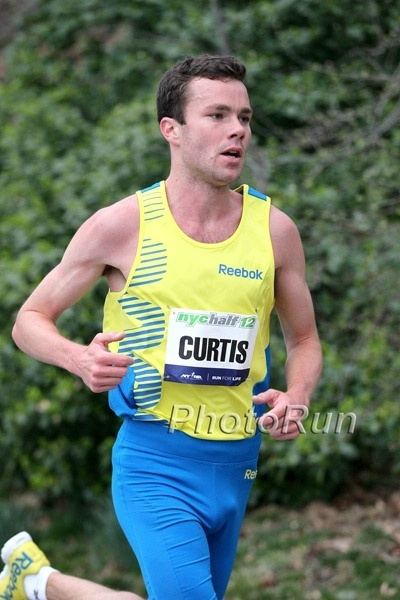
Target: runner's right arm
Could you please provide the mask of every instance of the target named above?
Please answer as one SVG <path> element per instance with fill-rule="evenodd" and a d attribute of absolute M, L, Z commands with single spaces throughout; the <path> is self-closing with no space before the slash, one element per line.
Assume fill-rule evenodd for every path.
<path fill-rule="evenodd" d="M 60 263 L 42 280 L 26 301 L 19 311 L 13 331 L 13 339 L 20 349 L 38 360 L 61 367 L 80 377 L 93 392 L 104 392 L 116 386 L 124 375 L 128 366 L 134 361 L 129 357 L 108 352 L 106 344 L 124 337 L 122 332 L 97 334 L 88 345 L 80 344 L 66 338 L 57 329 L 56 322 L 60 315 L 80 299 L 96 282 L 104 273 L 107 267 L 112 263 L 116 236 L 114 231 L 118 224 L 113 219 L 114 214 L 119 221 L 118 208 L 108 207 L 97 212 L 82 225 L 71 240 Z"/>

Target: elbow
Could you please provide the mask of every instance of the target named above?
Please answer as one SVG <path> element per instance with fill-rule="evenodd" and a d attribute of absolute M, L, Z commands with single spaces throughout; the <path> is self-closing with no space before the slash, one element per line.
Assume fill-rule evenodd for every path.
<path fill-rule="evenodd" d="M 318 339 L 318 343 L 319 361 L 319 377 L 320 375 L 321 377 L 324 366 L 324 358 L 323 353 L 322 346 L 319 340 Z"/>
<path fill-rule="evenodd" d="M 322 374 L 324 365 L 324 360 L 322 346 L 317 334 L 315 337 L 313 342 L 314 346 L 314 354 L 315 352 L 314 361 L 317 372 L 317 380 L 319 380 Z"/>
<path fill-rule="evenodd" d="M 15 344 L 19 347 L 20 347 L 20 341 L 19 343 L 20 337 L 19 317 L 19 314 L 18 314 L 15 322 L 12 329 L 11 336 Z"/>
<path fill-rule="evenodd" d="M 288 351 L 300 349 L 312 349 L 316 354 L 320 356 L 322 362 L 322 348 L 319 336 L 316 330 L 305 333 L 292 338 L 285 337 L 286 346 Z"/>
<path fill-rule="evenodd" d="M 11 332 L 11 336 L 14 342 L 18 348 L 22 349 L 24 339 L 26 336 L 24 324 L 24 318 L 25 312 L 22 307 L 18 312 Z"/>
<path fill-rule="evenodd" d="M 322 345 L 317 332 L 314 333 L 314 334 L 309 337 L 308 343 L 310 347 L 314 349 L 316 363 L 320 366 L 320 371 L 322 371 L 323 365 L 323 356 Z"/>

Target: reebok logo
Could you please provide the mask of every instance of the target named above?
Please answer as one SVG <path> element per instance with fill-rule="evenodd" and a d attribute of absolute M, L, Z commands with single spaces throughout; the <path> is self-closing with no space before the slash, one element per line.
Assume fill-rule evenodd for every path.
<path fill-rule="evenodd" d="M 244 479 L 248 479 L 253 480 L 256 478 L 257 474 L 257 470 L 247 469 L 246 470 L 244 475 Z"/>
<path fill-rule="evenodd" d="M 26 570 L 30 567 L 34 560 L 24 551 L 21 556 L 17 557 L 13 562 L 10 569 L 10 579 L 8 584 L 3 594 L 1 594 L 0 598 L 6 600 L 13 600 L 14 596 L 14 592 L 17 587 L 18 579 L 22 571 Z"/>
<path fill-rule="evenodd" d="M 222 263 L 219 263 L 218 273 L 221 274 L 233 277 L 237 277 L 246 278 L 257 280 L 263 280 L 263 272 L 258 269 L 254 270 L 249 270 L 244 267 L 232 267 Z"/>

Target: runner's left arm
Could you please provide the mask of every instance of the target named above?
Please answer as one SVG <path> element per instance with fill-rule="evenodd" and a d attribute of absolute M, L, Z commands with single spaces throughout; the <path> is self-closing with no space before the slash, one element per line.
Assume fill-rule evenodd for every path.
<path fill-rule="evenodd" d="M 271 435 L 277 439 L 292 439 L 299 434 L 299 429 L 295 421 L 287 427 L 282 428 L 288 407 L 295 405 L 304 406 L 304 415 L 306 414 L 310 399 L 319 379 L 322 367 L 322 358 L 321 347 L 317 330 L 311 296 L 306 280 L 304 254 L 298 229 L 291 219 L 281 211 L 275 208 L 271 215 L 271 235 L 276 263 L 275 280 L 275 304 L 284 337 L 287 355 L 285 371 L 286 377 L 286 391 L 271 389 L 254 398 L 255 403 L 267 403 L 281 426 L 271 428 Z M 268 426 L 267 416 L 264 423 Z"/>

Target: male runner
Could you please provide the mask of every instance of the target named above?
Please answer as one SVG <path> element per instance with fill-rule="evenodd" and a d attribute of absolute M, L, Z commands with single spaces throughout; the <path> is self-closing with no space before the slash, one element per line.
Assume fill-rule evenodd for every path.
<path fill-rule="evenodd" d="M 110 407 L 124 420 L 113 450 L 113 500 L 118 520 L 139 561 L 149 597 L 153 600 L 223 599 L 233 565 L 239 533 L 250 489 L 256 474 L 262 428 L 278 440 L 294 439 L 300 431 L 296 422 L 284 420 L 288 408 L 308 404 L 321 371 L 321 354 L 311 299 L 305 278 L 304 256 L 298 231 L 291 219 L 273 205 L 266 195 L 246 185 L 234 191 L 229 187 L 240 175 L 251 136 L 250 124 L 252 109 L 244 82 L 245 66 L 231 56 L 201 56 L 184 60 L 168 70 L 160 82 L 157 99 L 160 129 L 171 150 L 171 168 L 168 178 L 97 212 L 82 225 L 70 242 L 61 261 L 41 282 L 20 310 L 12 336 L 21 349 L 41 361 L 57 365 L 82 378 L 93 392 L 109 391 Z M 2 555 L 8 567 L 0 582 L 0 592 L 11 590 L 6 598 L 75 599 L 138 598 L 132 594 L 114 591 L 50 570 L 42 552 L 22 534 L 7 543 Z M 105 302 L 103 330 L 86 347 L 63 337 L 56 328 L 57 318 L 105 275 L 110 289 Z M 269 389 L 269 318 L 274 305 L 279 315 L 287 350 L 286 391 Z M 266 404 L 272 409 L 262 417 Z"/>

